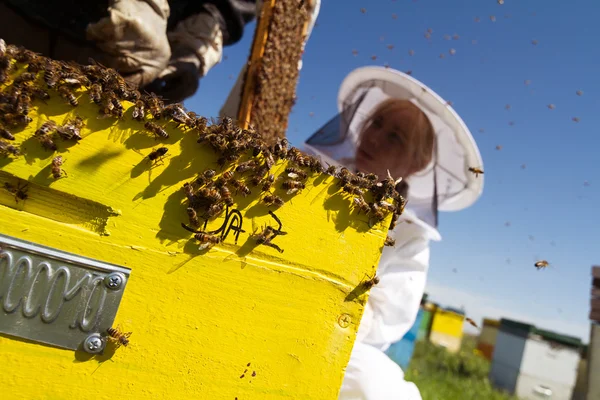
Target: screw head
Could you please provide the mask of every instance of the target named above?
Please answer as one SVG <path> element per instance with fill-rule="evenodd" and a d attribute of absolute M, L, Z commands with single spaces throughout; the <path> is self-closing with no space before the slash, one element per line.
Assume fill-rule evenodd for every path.
<path fill-rule="evenodd" d="M 348 314 L 344 314 L 346 313 L 342 314 L 338 317 L 338 325 L 343 328 L 347 328 L 350 325 L 351 321 L 351 316 Z"/>
<path fill-rule="evenodd" d="M 111 289 L 112 290 L 116 290 L 120 289 L 123 285 L 125 281 L 125 277 L 120 273 L 116 272 L 108 275 L 104 278 L 104 282 L 107 288 Z"/>
<path fill-rule="evenodd" d="M 93 333 L 86 338 L 83 344 L 83 349 L 88 353 L 93 354 L 97 354 L 103 351 L 105 346 L 105 342 L 101 335 L 97 333 Z"/>

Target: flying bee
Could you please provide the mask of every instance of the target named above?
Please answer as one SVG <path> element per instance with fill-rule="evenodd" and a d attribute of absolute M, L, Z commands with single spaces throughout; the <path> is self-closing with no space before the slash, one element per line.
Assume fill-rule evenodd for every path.
<path fill-rule="evenodd" d="M 469 167 L 468 170 L 469 171 L 475 174 L 475 175 L 477 178 L 479 174 L 484 174 L 484 171 L 482 169 L 474 167 Z"/>
<path fill-rule="evenodd" d="M 465 321 L 467 322 L 474 327 L 478 329 L 479 329 L 478 325 L 476 324 L 474 320 L 468 317 L 465 317 Z"/>
<path fill-rule="evenodd" d="M 103 90 L 101 85 L 99 83 L 96 83 L 92 84 L 88 92 L 91 100 L 96 104 L 100 105 L 102 101 Z"/>
<path fill-rule="evenodd" d="M 154 162 L 155 165 L 157 159 L 158 160 L 162 163 L 163 163 L 163 158 L 166 154 L 168 152 L 168 148 L 164 147 L 157 148 L 159 149 L 154 150 L 147 156 L 149 160 Z"/>
<path fill-rule="evenodd" d="M 196 211 L 192 207 L 188 207 L 187 210 L 187 212 L 190 224 L 191 225 L 195 227 L 199 227 L 200 226 L 200 222 L 197 215 Z"/>
<path fill-rule="evenodd" d="M 25 201 L 28 197 L 27 191 L 28 185 L 26 182 L 24 185 L 21 185 L 21 181 L 20 180 L 16 187 L 8 182 L 4 182 L 4 188 L 9 192 L 14 195 L 17 205 L 19 201 Z"/>
<path fill-rule="evenodd" d="M 144 101 L 141 100 L 137 100 L 134 107 L 132 114 L 132 118 L 136 120 L 141 121 L 144 119 L 145 115 L 145 105 Z"/>
<path fill-rule="evenodd" d="M 164 106 L 163 102 L 157 95 L 153 93 L 150 95 L 145 97 L 145 103 L 150 113 L 154 119 L 160 119 L 162 114 L 162 110 Z"/>
<path fill-rule="evenodd" d="M 364 290 L 369 290 L 380 282 L 380 278 L 375 275 L 373 277 L 368 279 L 368 280 L 362 282 L 362 286 L 366 289 Z"/>
<path fill-rule="evenodd" d="M 232 178 L 231 182 L 232 186 L 245 197 L 251 194 L 251 190 L 242 182 L 238 180 Z"/>
<path fill-rule="evenodd" d="M 15 140 L 15 138 L 13 134 L 3 127 L 0 127 L 0 137 L 1 137 L 8 140 Z"/>
<path fill-rule="evenodd" d="M 224 185 L 219 188 L 221 196 L 224 202 L 227 206 L 231 206 L 233 205 L 233 201 L 229 188 L 226 186 Z"/>
<path fill-rule="evenodd" d="M 167 139 L 169 138 L 169 135 L 164 128 L 161 127 L 155 123 L 150 121 L 147 121 L 144 126 L 147 130 L 155 134 L 156 138 L 160 138 Z"/>
<path fill-rule="evenodd" d="M 288 189 L 286 194 L 292 194 L 297 192 L 305 188 L 305 184 L 301 182 L 293 180 L 287 180 L 283 182 L 282 187 L 284 189 Z"/>
<path fill-rule="evenodd" d="M 64 85 L 60 85 L 57 90 L 61 97 L 68 101 L 69 104 L 74 107 L 78 106 L 78 101 L 74 94 L 73 93 L 68 87 Z"/>
<path fill-rule="evenodd" d="M 267 206 L 271 206 L 280 207 L 284 205 L 284 200 L 281 198 L 272 194 L 268 194 L 263 197 L 263 201 Z"/>
<path fill-rule="evenodd" d="M 37 136 L 44 136 L 57 130 L 58 125 L 52 120 L 47 120 L 49 121 L 44 122 L 40 127 L 35 133 L 34 135 Z"/>
<path fill-rule="evenodd" d="M 77 116 L 58 128 L 56 128 L 56 132 L 59 134 L 62 139 L 67 140 L 82 140 L 81 133 L 81 129 L 84 125 L 83 120 L 78 116 Z"/>
<path fill-rule="evenodd" d="M 2 120 L 8 125 L 12 127 L 15 127 L 24 125 L 28 125 L 32 120 L 31 118 L 23 114 L 4 113 L 6 114 L 1 115 Z"/>
<path fill-rule="evenodd" d="M 124 346 L 126 347 L 129 343 L 129 338 L 133 332 L 127 332 L 125 333 L 120 331 L 119 327 L 115 328 L 107 328 L 108 340 L 112 343 L 114 343 L 117 347 Z"/>
<path fill-rule="evenodd" d="M 541 261 L 537 261 L 534 265 L 538 271 L 545 268 L 549 266 L 549 262 L 545 260 L 539 260 Z"/>
<path fill-rule="evenodd" d="M 26 82 L 30 82 L 36 79 L 36 73 L 28 72 L 21 74 L 14 79 L 14 83 L 17 84 L 18 84 Z"/>
<path fill-rule="evenodd" d="M 60 155 L 53 158 L 52 163 L 51 171 L 54 178 L 55 179 L 59 179 L 64 174 L 66 177 L 66 172 L 62 170 L 62 166 L 64 161 L 62 157 Z"/>
<path fill-rule="evenodd" d="M 307 174 L 303 171 L 297 168 L 293 167 L 289 167 L 285 169 L 285 174 L 286 172 L 287 176 L 293 179 L 298 179 L 298 178 L 303 180 L 307 178 Z"/>
<path fill-rule="evenodd" d="M 257 162 L 254 160 L 250 160 L 239 164 L 236 166 L 235 171 L 242 174 L 257 167 Z"/>
<path fill-rule="evenodd" d="M 274 182 L 275 178 L 273 174 L 269 174 L 263 181 L 262 191 L 265 192 L 269 191 Z"/>
<path fill-rule="evenodd" d="M 220 236 L 210 234 L 202 232 L 201 232 L 194 234 L 194 239 L 195 239 L 202 244 L 199 246 L 199 250 L 204 250 L 208 248 L 212 247 L 217 244 L 221 243 L 222 240 Z"/>
<path fill-rule="evenodd" d="M 384 243 L 384 246 L 389 246 L 393 247 L 395 245 L 396 241 L 396 240 L 389 236 L 387 236 Z"/>
<path fill-rule="evenodd" d="M 359 213 L 363 211 L 366 215 L 367 214 L 371 211 L 371 208 L 367 202 L 361 197 L 355 197 L 353 200 L 354 205 L 359 209 Z"/>
<path fill-rule="evenodd" d="M 10 155 L 14 156 L 18 156 L 20 153 L 19 149 L 17 147 L 2 139 L 0 139 L 0 155 L 6 156 Z"/>

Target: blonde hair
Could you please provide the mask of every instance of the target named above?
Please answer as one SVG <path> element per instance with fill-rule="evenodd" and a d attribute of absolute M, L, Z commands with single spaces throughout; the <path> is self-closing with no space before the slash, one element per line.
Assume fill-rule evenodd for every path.
<path fill-rule="evenodd" d="M 384 115 L 389 113 L 407 110 L 411 113 L 410 125 L 405 126 L 406 132 L 410 135 L 406 141 L 407 151 L 413 158 L 412 165 L 412 169 L 417 172 L 425 168 L 430 162 L 433 156 L 434 145 L 435 141 L 435 132 L 429 119 L 421 109 L 409 100 L 391 98 L 381 102 L 364 123 L 361 135 L 374 120 Z"/>

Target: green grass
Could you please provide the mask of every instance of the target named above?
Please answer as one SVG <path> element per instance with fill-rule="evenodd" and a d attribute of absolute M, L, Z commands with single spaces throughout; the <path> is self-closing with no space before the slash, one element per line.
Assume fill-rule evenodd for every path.
<path fill-rule="evenodd" d="M 443 348 L 424 341 L 417 342 L 414 354 L 406 374 L 405 380 L 414 382 L 420 390 L 423 400 L 517 400 L 517 398 L 500 392 L 494 389 L 488 381 L 489 363 L 486 359 L 474 353 L 475 343 L 474 338 L 464 337 L 463 346 L 457 354 L 451 354 Z"/>

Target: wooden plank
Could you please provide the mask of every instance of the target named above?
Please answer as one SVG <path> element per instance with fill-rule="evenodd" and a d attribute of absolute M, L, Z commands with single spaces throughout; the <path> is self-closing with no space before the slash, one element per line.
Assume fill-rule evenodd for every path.
<path fill-rule="evenodd" d="M 4 235 L 130 268 L 131 274 L 114 323 L 132 333 L 130 345 L 98 357 L 0 335 L 0 365 L 3 399 L 66 398 L 88 398 L 107 399 L 126 393 L 126 398 L 221 399 L 336 399 L 364 309 L 367 293 L 355 301 L 344 301 L 377 266 L 391 217 L 369 229 L 368 218 L 351 209 L 351 200 L 339 192 L 335 178 L 322 174 L 310 175 L 304 190 L 290 196 L 276 184 L 273 191 L 287 200 L 276 212 L 287 234 L 275 239 L 283 254 L 268 246 L 257 246 L 250 234 L 268 224 L 275 226 L 256 188 L 249 197 L 234 196 L 234 207 L 242 213 L 245 231 L 237 244 L 232 237 L 206 251 L 198 250 L 198 243 L 180 225 L 188 220 L 182 184 L 195 180 L 203 170 L 215 167 L 217 157 L 209 147 L 197 143 L 197 134 L 162 119 L 158 121 L 170 137 L 158 140 L 144 129 L 144 123 L 131 119 L 133 105 L 125 101 L 123 118 L 98 118 L 98 109 L 83 88 L 76 93 L 80 105 L 74 109 L 52 90 L 48 102 L 34 101 L 28 116 L 34 120 L 22 131 L 15 131 L 15 144 L 25 154 L 16 158 L 0 158 L 1 175 L 6 182 L 28 181 L 28 199 L 17 204 L 13 195 L 0 189 L 0 224 Z M 48 118 L 60 124 L 76 115 L 83 117 L 82 139 L 76 144 L 57 140 L 58 152 L 44 151 L 34 133 Z M 68 176 L 54 181 L 51 175 L 51 160 L 58 154 L 63 155 Z M 164 163 L 151 164 L 146 156 L 160 145 L 169 149 Z M 278 161 L 270 170 L 277 177 L 283 176 L 287 161 Z M 225 219 L 222 215 L 209 223 L 207 230 L 217 229 Z M 0 307 L 0 318 L 6 317 Z"/>
<path fill-rule="evenodd" d="M 590 301 L 591 313 L 594 314 L 600 313 L 600 298 L 592 298 L 591 303 Z"/>
<path fill-rule="evenodd" d="M 238 114 L 238 123 L 243 129 L 247 129 L 250 123 L 251 110 L 253 102 L 256 72 L 263 54 L 268 37 L 268 32 L 272 11 L 276 0 L 265 0 L 263 4 L 253 40 L 253 42 L 242 91 L 242 97 Z"/>
<path fill-rule="evenodd" d="M 600 297 L 600 287 L 592 287 L 591 291 L 591 295 L 594 297 Z"/>
<path fill-rule="evenodd" d="M 587 383 L 588 383 L 586 400 L 600 400 L 600 379 L 598 379 L 598 371 L 600 371 L 600 325 L 594 324 L 591 325 L 590 342 L 588 349 L 588 367 L 587 365 L 588 376 Z"/>
<path fill-rule="evenodd" d="M 592 276 L 596 279 L 600 279 L 600 266 L 596 266 L 592 267 Z"/>

